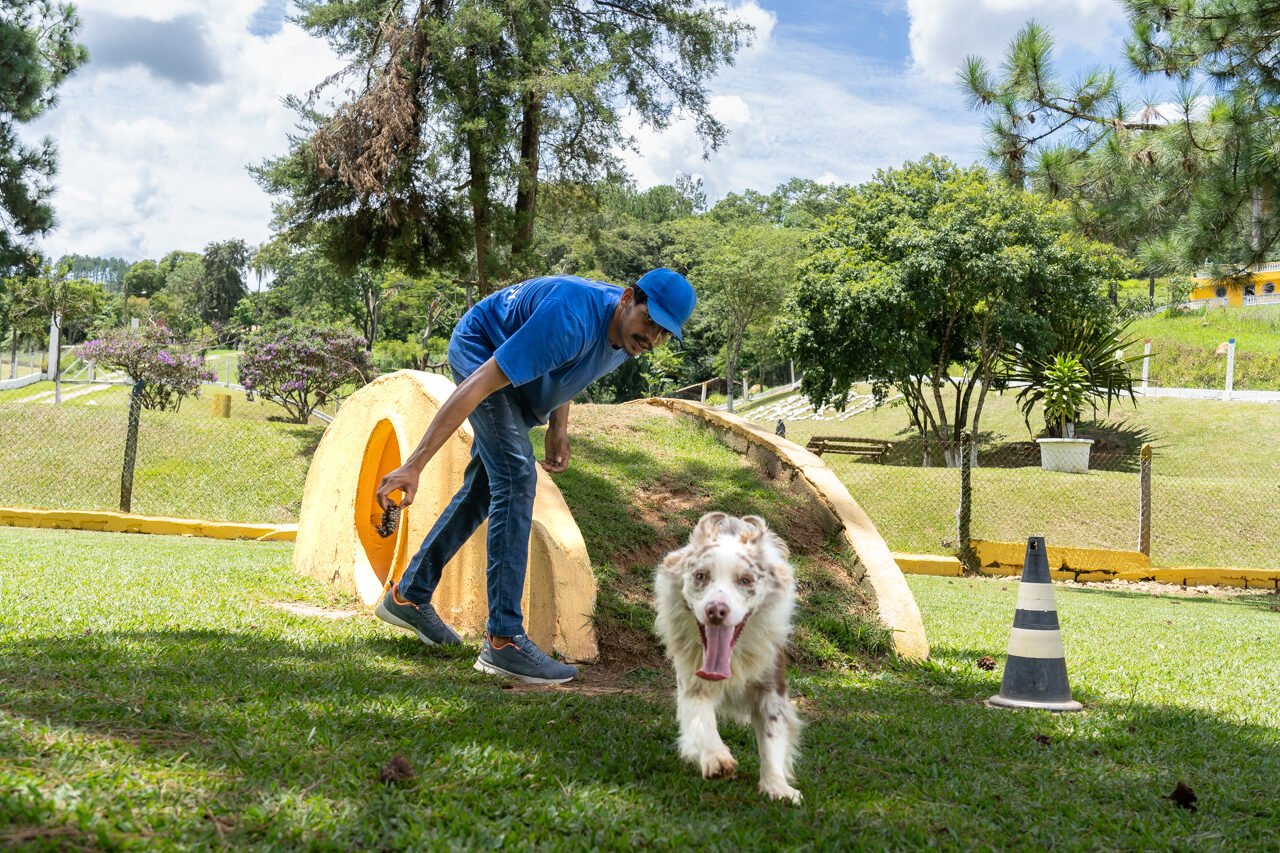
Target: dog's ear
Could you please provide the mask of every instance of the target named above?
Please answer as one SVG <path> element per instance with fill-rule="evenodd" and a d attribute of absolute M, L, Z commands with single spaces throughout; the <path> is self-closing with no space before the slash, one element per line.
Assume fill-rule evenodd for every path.
<path fill-rule="evenodd" d="M 740 539 L 743 544 L 751 544 L 760 540 L 768 531 L 767 523 L 762 517 L 755 515 L 742 516 L 743 528 L 740 533 Z"/>
<path fill-rule="evenodd" d="M 658 567 L 659 572 L 671 575 L 678 575 L 681 570 L 681 566 L 687 554 L 688 547 L 673 551 L 666 555 Z"/>
<path fill-rule="evenodd" d="M 690 540 L 692 545 L 701 546 L 708 544 L 717 536 L 720 526 L 728 517 L 726 513 L 716 511 L 704 514 L 696 525 Z"/>

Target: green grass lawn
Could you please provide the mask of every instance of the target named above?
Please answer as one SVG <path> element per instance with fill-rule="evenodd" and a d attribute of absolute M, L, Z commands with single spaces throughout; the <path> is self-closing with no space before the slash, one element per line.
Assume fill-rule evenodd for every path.
<path fill-rule="evenodd" d="M 726 741 L 742 761 L 742 778 L 705 782 L 677 758 L 670 673 L 647 671 L 604 687 L 590 679 L 566 689 L 514 690 L 471 670 L 475 649 L 432 650 L 361 611 L 350 618 L 324 619 L 277 610 L 273 601 L 356 609 L 350 601 L 288 568 L 291 545 L 53 531 L 3 530 L 0 538 L 0 845 L 28 849 L 394 849 L 493 848 L 901 849 L 936 846 L 958 849 L 1263 849 L 1274 846 L 1280 811 L 1274 788 L 1280 773 L 1280 673 L 1274 661 L 1280 630 L 1275 597 L 1172 597 L 1059 587 L 1058 597 L 1074 694 L 1087 708 L 1076 716 L 986 709 L 980 702 L 998 690 L 1001 672 L 976 667 L 983 654 L 1002 662 L 1016 597 L 1016 583 L 910 578 L 935 650 L 931 663 L 793 671 L 790 681 L 806 724 L 798 773 L 805 801 L 799 808 L 764 802 L 755 791 L 754 738 L 737 725 L 723 725 Z M 1162 799 L 1183 780 L 1200 798 L 1195 813 Z M 409 762 L 412 779 L 380 783 L 380 770 L 396 755 Z"/>
<path fill-rule="evenodd" d="M 1138 339 L 1134 352 L 1142 352 L 1142 339 L 1151 338 L 1150 380 L 1153 385 L 1168 387 L 1223 388 L 1225 380 L 1226 357 L 1215 355 L 1216 347 L 1232 338 L 1236 339 L 1235 369 L 1233 383 L 1235 389 L 1280 390 L 1280 305 L 1243 308 L 1213 308 L 1179 312 L 1168 312 L 1137 320 L 1129 332 Z"/>
<path fill-rule="evenodd" d="M 974 472 L 974 537 L 1010 541 L 1043 534 L 1051 544 L 1126 549 L 1137 548 L 1138 481 L 1135 455 L 1144 442 L 1154 446 L 1152 560 L 1157 565 L 1192 565 L 1280 568 L 1280 531 L 1273 522 L 1280 471 L 1274 436 L 1280 433 L 1280 404 L 1140 398 L 1136 407 L 1127 402 L 1100 416 L 1101 424 L 1083 426 L 1081 433 L 1095 438 L 1093 468 L 1104 468 L 1084 476 L 1046 472 L 1038 468 L 1038 454 L 1012 394 L 988 396 L 981 423 L 983 463 Z M 868 512 L 893 550 L 941 554 L 954 545 L 960 479 L 956 470 L 919 467 L 920 449 L 903 408 L 891 405 L 844 420 L 796 421 L 787 424 L 787 438 L 803 445 L 815 433 L 888 439 L 901 444 L 882 466 L 849 456 L 829 455 L 825 459 Z"/>
<path fill-rule="evenodd" d="M 261 399 L 249 404 L 242 392 L 217 389 L 232 396 L 232 418 L 211 417 L 207 386 L 202 396 L 185 400 L 178 412 L 141 412 L 132 511 L 145 514 L 263 523 L 295 521 L 311 454 L 323 431 L 323 424 L 299 425 L 275 421 L 284 410 Z M 0 403 L 0 502 L 15 506 L 56 509 L 118 509 L 127 422 L 128 388 L 121 386 L 53 406 L 41 402 L 17 403 L 11 395 Z M 15 392 L 25 397 L 44 389 L 43 383 Z"/>

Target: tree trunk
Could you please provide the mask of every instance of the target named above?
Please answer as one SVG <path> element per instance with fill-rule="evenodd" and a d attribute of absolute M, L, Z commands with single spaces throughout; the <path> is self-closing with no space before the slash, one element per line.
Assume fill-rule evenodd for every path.
<path fill-rule="evenodd" d="M 489 278 L 490 255 L 492 240 L 492 215 L 490 193 L 490 168 L 486 158 L 484 132 L 474 125 L 483 115 L 479 76 L 479 59 L 476 46 L 467 48 L 469 69 L 467 78 L 471 102 L 468 129 L 464 134 L 468 157 L 469 183 L 469 195 L 473 216 L 473 227 L 478 298 L 482 299 L 491 292 Z"/>
<path fill-rule="evenodd" d="M 536 210 L 537 188 L 539 168 L 539 147 L 542 107 L 542 97 L 534 92 L 526 92 L 523 97 L 523 108 L 518 185 L 515 206 L 515 230 L 511 246 L 513 258 L 519 258 L 532 248 Z"/>
<path fill-rule="evenodd" d="M 12 330 L 10 356 L 10 364 L 9 379 L 14 379 L 16 376 L 16 363 L 18 344 L 18 332 L 16 322 L 15 322 Z"/>
<path fill-rule="evenodd" d="M 734 376 L 737 360 L 737 355 L 731 341 L 727 346 L 726 353 L 726 379 L 727 401 L 727 411 L 732 414 L 734 410 Z"/>
<path fill-rule="evenodd" d="M 1149 303 L 1151 307 L 1154 307 L 1155 303 L 1156 277 L 1153 275 L 1149 275 Z"/>

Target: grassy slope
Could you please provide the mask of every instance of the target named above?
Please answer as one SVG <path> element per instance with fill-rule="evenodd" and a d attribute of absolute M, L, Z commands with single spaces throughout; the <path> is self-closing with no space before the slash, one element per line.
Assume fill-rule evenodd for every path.
<path fill-rule="evenodd" d="M 275 421 L 283 412 L 278 406 L 260 400 L 248 403 L 243 393 L 232 390 L 232 418 L 211 418 L 207 394 L 184 401 L 178 413 L 142 411 L 134 479 L 133 512 L 248 522 L 285 522 L 295 520 L 310 457 L 323 431 L 323 424 L 299 425 Z M 128 388 L 116 387 L 54 406 L 40 402 L 18 403 L 13 400 L 45 389 L 44 383 L 14 392 L 0 402 L 0 500 L 13 505 L 37 508 L 118 509 L 127 419 Z"/>
<path fill-rule="evenodd" d="M 654 569 L 665 553 L 683 545 L 699 516 L 714 509 L 737 515 L 759 514 L 784 538 L 791 550 L 804 600 L 799 613 L 795 652 L 808 664 L 843 663 L 865 652 L 878 653 L 889 649 L 889 634 L 872 626 L 871 606 L 849 577 L 861 571 L 834 550 L 809 502 L 794 495 L 780 492 L 764 479 L 760 471 L 720 443 L 714 435 L 655 407 L 578 405 L 571 414 L 572 464 L 556 480 L 587 542 L 601 589 L 597 617 L 603 655 L 618 665 L 646 667 L 661 658 L 650 631 L 653 620 L 651 601 Z"/>
<path fill-rule="evenodd" d="M 1236 389 L 1280 390 L 1280 306 L 1246 308 L 1219 308 L 1160 314 L 1137 321 L 1130 331 L 1140 341 L 1147 337 L 1153 341 L 1149 381 L 1156 385 L 1170 387 L 1198 387 L 1221 388 L 1225 382 L 1226 356 L 1214 356 L 1216 348 L 1231 337 L 1237 340 L 1235 369 L 1233 383 Z"/>
<path fill-rule="evenodd" d="M 330 620 L 293 615 L 266 605 L 280 599 L 324 606 L 351 604 L 287 568 L 290 545 L 8 529 L 0 532 L 0 842 L 29 849 L 228 848 L 386 849 L 496 846 L 576 849 L 805 847 L 1143 849 L 1263 848 L 1273 844 L 1280 811 L 1273 784 L 1280 773 L 1280 678 L 1272 660 L 1280 637 L 1275 598 L 1169 598 L 1058 588 L 1075 695 L 1088 710 L 1071 716 L 988 710 L 979 703 L 998 689 L 1001 674 L 976 668 L 982 654 L 1002 658 L 1017 591 L 1014 583 L 911 578 L 936 654 L 927 666 L 794 674 L 792 686 L 807 722 L 799 767 L 800 808 L 764 803 L 755 792 L 752 735 L 725 724 L 725 739 L 742 761 L 742 779 L 704 782 L 676 757 L 674 709 L 666 690 L 508 690 L 470 669 L 474 650 L 434 651 L 366 615 Z M 1181 779 L 1198 792 L 1200 810 L 1183 812 L 1162 798 Z M 414 779 L 382 785 L 378 770 L 396 754 L 413 766 Z"/>
<path fill-rule="evenodd" d="M 1031 438 L 1012 394 L 988 396 L 981 424 L 986 463 L 974 472 L 974 533 L 977 537 L 1015 541 L 1037 534 L 1066 545 L 1123 548 L 1136 547 L 1138 485 L 1132 458 L 1106 454 L 1137 452 L 1143 442 L 1153 443 L 1153 561 L 1158 565 L 1221 565 L 1279 567 L 1280 533 L 1266 520 L 1273 511 L 1274 485 L 1280 474 L 1273 438 L 1280 430 L 1280 405 L 1153 398 L 1118 406 L 1102 426 L 1082 431 L 1097 438 L 1093 461 L 1118 470 L 1096 471 L 1085 477 L 1039 471 L 1035 454 L 1019 463 L 1026 467 L 995 467 L 1017 461 L 1012 454 Z M 919 454 L 903 408 L 890 405 L 843 421 L 798 421 L 788 424 L 788 438 L 802 444 L 814 433 L 883 438 L 903 443 L 887 465 L 875 465 L 846 456 L 828 456 L 827 461 L 866 509 L 894 550 L 939 553 L 954 545 L 959 485 L 957 470 L 918 468 Z"/>

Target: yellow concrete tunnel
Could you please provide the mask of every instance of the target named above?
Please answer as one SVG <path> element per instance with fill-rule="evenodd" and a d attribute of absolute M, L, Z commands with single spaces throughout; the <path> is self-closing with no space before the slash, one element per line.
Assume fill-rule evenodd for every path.
<path fill-rule="evenodd" d="M 383 515 L 375 497 L 379 481 L 411 452 L 455 385 L 439 375 L 413 371 L 401 371 L 377 378 L 346 400 L 315 451 L 304 490 L 293 560 L 294 569 L 353 592 L 368 605 L 375 605 L 391 582 L 396 581 L 461 482 L 474 439 L 469 423 L 451 437 L 424 470 L 414 503 L 403 512 L 397 534 L 383 539 L 375 530 Z M 535 642 L 573 661 L 593 660 L 598 653 L 592 620 L 597 590 L 584 540 L 556 484 L 539 468 L 523 608 L 526 629 Z M 485 525 L 481 526 L 447 566 L 432 602 L 444 620 L 464 635 L 480 636 L 487 622 Z"/>

